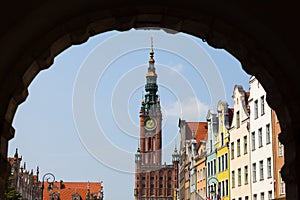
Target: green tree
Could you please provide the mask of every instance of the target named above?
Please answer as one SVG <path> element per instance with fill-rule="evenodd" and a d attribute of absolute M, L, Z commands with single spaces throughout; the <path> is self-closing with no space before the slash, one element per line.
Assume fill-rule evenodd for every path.
<path fill-rule="evenodd" d="M 5 193 L 4 196 L 5 200 L 20 200 L 21 198 L 21 194 L 17 192 L 16 188 L 13 185 L 12 187 L 11 180 L 7 182 L 6 187 Z"/>

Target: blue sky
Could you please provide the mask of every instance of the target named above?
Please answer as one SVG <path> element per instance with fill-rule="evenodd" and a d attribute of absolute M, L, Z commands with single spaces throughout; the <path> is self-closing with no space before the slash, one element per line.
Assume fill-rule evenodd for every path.
<path fill-rule="evenodd" d="M 70 47 L 55 58 L 54 64 L 48 69 L 43 71 L 34 79 L 29 88 L 29 95 L 26 101 L 19 106 L 13 124 L 16 130 L 15 137 L 9 144 L 9 156 L 13 156 L 17 147 L 29 171 L 39 166 L 41 176 L 48 172 L 54 173 L 56 180 L 73 181 L 104 181 L 105 199 L 133 199 L 134 175 L 134 153 L 138 145 L 138 136 L 139 110 L 143 92 L 149 56 L 150 36 L 154 37 L 155 64 L 158 76 L 159 92 L 163 114 L 163 160 L 167 162 L 171 161 L 171 153 L 175 145 L 179 143 L 178 134 L 178 119 L 182 118 L 188 121 L 204 121 L 208 109 L 214 109 L 219 99 L 226 99 L 232 107 L 232 93 L 235 84 L 242 85 L 247 92 L 249 88 L 249 76 L 243 71 L 239 62 L 224 50 L 216 49 L 209 46 L 200 39 L 183 33 L 169 34 L 162 31 L 131 30 L 126 32 L 111 31 L 93 37 L 83 44 Z"/>

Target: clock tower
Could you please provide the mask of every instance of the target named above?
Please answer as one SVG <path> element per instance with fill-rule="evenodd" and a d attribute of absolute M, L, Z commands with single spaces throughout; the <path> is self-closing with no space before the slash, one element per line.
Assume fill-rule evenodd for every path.
<path fill-rule="evenodd" d="M 161 135 L 162 116 L 159 98 L 157 94 L 158 89 L 157 80 L 157 75 L 155 71 L 155 67 L 154 65 L 155 61 L 153 57 L 154 57 L 153 44 L 153 39 L 151 36 L 151 43 L 150 56 L 148 70 L 146 76 L 145 95 L 142 101 L 140 112 L 140 152 L 143 156 L 142 155 L 141 161 L 143 165 L 161 165 L 161 150 L 162 146 Z"/>
<path fill-rule="evenodd" d="M 172 155 L 172 164 L 162 164 L 162 116 L 160 102 L 158 95 L 157 75 L 155 69 L 154 62 L 153 40 L 151 36 L 151 43 L 149 64 L 146 76 L 145 94 L 142 101 L 139 114 L 140 120 L 140 138 L 139 147 L 135 155 L 135 177 L 134 200 L 142 200 L 159 199 L 168 200 L 176 198 L 175 195 L 178 188 L 178 171 L 179 155 L 176 149 Z"/>

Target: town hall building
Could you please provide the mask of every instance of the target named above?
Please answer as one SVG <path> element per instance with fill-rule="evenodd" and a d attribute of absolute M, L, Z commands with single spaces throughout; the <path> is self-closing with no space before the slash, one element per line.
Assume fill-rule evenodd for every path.
<path fill-rule="evenodd" d="M 149 64 L 148 71 L 146 75 L 146 81 L 145 90 L 146 92 L 143 98 L 140 111 L 140 138 L 139 147 L 135 155 L 135 179 L 134 200 L 172 200 L 176 198 L 178 187 L 178 172 L 179 154 L 176 147 L 172 156 L 172 164 L 162 164 L 162 114 L 160 104 L 160 100 L 157 94 L 158 89 L 157 80 L 157 75 L 155 71 L 154 60 L 153 41 L 151 37 L 151 44 Z"/>

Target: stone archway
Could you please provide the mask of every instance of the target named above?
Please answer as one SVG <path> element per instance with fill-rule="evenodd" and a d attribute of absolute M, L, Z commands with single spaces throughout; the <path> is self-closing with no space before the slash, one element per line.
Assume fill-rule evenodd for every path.
<path fill-rule="evenodd" d="M 160 27 L 188 33 L 206 40 L 212 46 L 216 48 L 224 48 L 241 62 L 245 71 L 257 77 L 267 91 L 267 100 L 269 104 L 276 112 L 281 123 L 282 129 L 281 141 L 285 144 L 286 154 L 286 162 L 283 172 L 287 187 L 287 199 L 298 199 L 299 181 L 296 177 L 300 174 L 296 169 L 300 166 L 296 161 L 299 157 L 299 138 L 297 134 L 299 130 L 299 107 L 297 103 L 298 97 L 297 76 L 294 72 L 300 64 L 297 55 L 298 32 L 292 29 L 300 15 L 295 15 L 297 6 L 292 4 L 287 5 L 280 3 L 272 2 L 272 8 L 266 3 L 245 2 L 239 3 L 232 1 L 221 2 L 213 1 L 208 2 L 178 1 L 150 1 L 146 2 L 137 0 L 119 1 L 87 1 L 77 0 L 61 2 L 57 0 L 42 2 L 34 0 L 20 2 L 17 7 L 12 3 L 0 8 L 1 29 L 0 36 L 1 45 L 0 74 L 0 166 L 1 173 L 0 182 L 0 194 L 3 194 L 5 175 L 9 170 L 9 166 L 6 160 L 8 142 L 14 135 L 12 123 L 16 109 L 28 96 L 27 88 L 36 75 L 42 70 L 48 68 L 56 55 L 72 45 L 84 43 L 90 36 L 110 30 L 127 30 L 131 28 Z M 289 11 L 284 15 L 279 15 L 283 11 Z"/>

